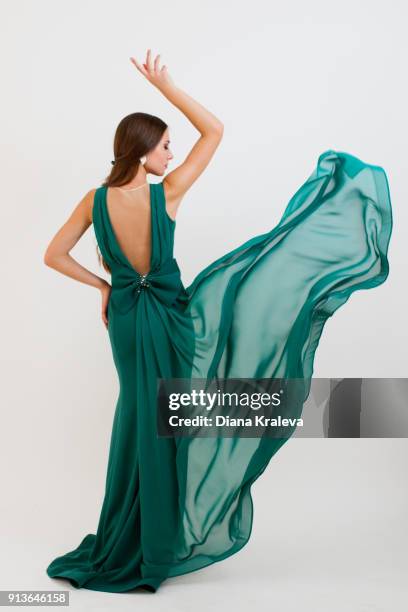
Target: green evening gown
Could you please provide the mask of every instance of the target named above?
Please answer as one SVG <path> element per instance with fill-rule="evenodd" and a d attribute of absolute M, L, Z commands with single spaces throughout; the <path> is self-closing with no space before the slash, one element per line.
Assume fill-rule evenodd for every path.
<path fill-rule="evenodd" d="M 108 309 L 108 331 L 120 387 L 113 423 L 103 502 L 96 534 L 88 533 L 77 548 L 53 560 L 46 570 L 49 577 L 66 578 L 74 587 L 121 593 L 141 586 L 155 593 L 165 579 L 191 572 L 227 558 L 241 549 L 250 539 L 253 516 L 251 486 L 286 439 L 207 437 L 158 437 L 156 426 L 156 378 L 231 378 L 312 377 L 314 355 L 326 320 L 357 290 L 379 286 L 388 276 L 387 252 L 392 229 L 392 215 L 388 182 L 383 168 L 365 163 L 350 154 L 329 150 L 322 153 L 312 174 L 291 198 L 277 226 L 235 248 L 203 269 L 187 288 L 183 287 L 177 262 L 173 255 L 175 223 L 167 213 L 162 183 L 150 184 L 151 244 L 150 272 L 140 276 L 124 255 L 115 236 L 107 209 L 105 185 L 96 190 L 93 209 L 93 225 L 99 248 L 112 273 L 112 289 Z M 264 201 L 271 198 L 270 190 L 263 195 Z"/>

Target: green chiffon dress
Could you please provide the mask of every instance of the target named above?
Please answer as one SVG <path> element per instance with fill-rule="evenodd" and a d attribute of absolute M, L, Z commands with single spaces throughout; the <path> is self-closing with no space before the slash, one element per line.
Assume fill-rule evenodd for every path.
<path fill-rule="evenodd" d="M 74 587 L 109 592 L 125 592 L 140 587 L 155 592 L 164 580 L 209 566 L 238 552 L 250 539 L 253 517 L 251 486 L 287 439 L 224 437 L 159 437 L 157 433 L 156 394 L 158 378 L 304 378 L 306 398 L 313 371 L 314 355 L 326 320 L 357 290 L 377 287 L 389 276 L 387 253 L 392 227 L 392 214 L 387 177 L 382 167 L 370 165 L 349 154 L 328 150 L 321 154 L 311 175 L 291 198 L 278 225 L 238 246 L 203 269 L 188 287 L 184 287 L 173 251 L 176 222 L 167 215 L 163 183 L 150 184 L 151 244 L 150 273 L 139 275 L 121 250 L 108 213 L 106 185 L 96 189 L 93 208 L 94 231 L 101 253 L 111 270 L 112 288 L 108 309 L 108 331 L 120 387 L 113 423 L 103 503 L 96 532 L 87 534 L 76 548 L 54 559 L 46 569 L 49 577 L 66 578 Z M 270 190 L 263 195 L 264 202 L 271 198 Z"/>

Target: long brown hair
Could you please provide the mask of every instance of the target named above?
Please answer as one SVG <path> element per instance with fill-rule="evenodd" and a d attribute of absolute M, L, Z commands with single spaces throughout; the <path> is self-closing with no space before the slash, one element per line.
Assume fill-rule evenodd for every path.
<path fill-rule="evenodd" d="M 137 173 L 139 166 L 141 157 L 148 154 L 151 150 L 155 148 L 160 141 L 164 132 L 168 126 L 163 120 L 156 116 L 147 113 L 139 112 L 135 112 L 124 117 L 119 123 L 116 129 L 113 146 L 114 154 L 114 159 L 111 172 L 105 179 L 102 185 L 106 187 L 113 186 L 120 186 L 129 183 Z M 109 266 L 104 260 L 97 244 L 96 246 L 97 256 L 99 261 L 108 273 L 111 273 Z"/>

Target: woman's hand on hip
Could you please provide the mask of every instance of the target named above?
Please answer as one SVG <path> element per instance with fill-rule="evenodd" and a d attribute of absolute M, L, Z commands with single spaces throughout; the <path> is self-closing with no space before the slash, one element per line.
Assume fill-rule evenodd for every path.
<path fill-rule="evenodd" d="M 100 289 L 102 298 L 102 306 L 101 310 L 102 320 L 107 330 L 108 328 L 108 306 L 111 292 L 112 288 L 110 284 L 106 281 Z"/>

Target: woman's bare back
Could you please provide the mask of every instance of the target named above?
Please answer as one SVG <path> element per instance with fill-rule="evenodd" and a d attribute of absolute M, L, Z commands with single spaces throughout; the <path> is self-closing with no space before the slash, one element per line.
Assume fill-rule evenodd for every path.
<path fill-rule="evenodd" d="M 138 273 L 142 275 L 149 273 L 151 254 L 151 207 L 149 182 L 134 189 L 127 189 L 119 187 L 107 187 L 107 208 L 112 227 L 120 247 L 126 257 Z"/>

